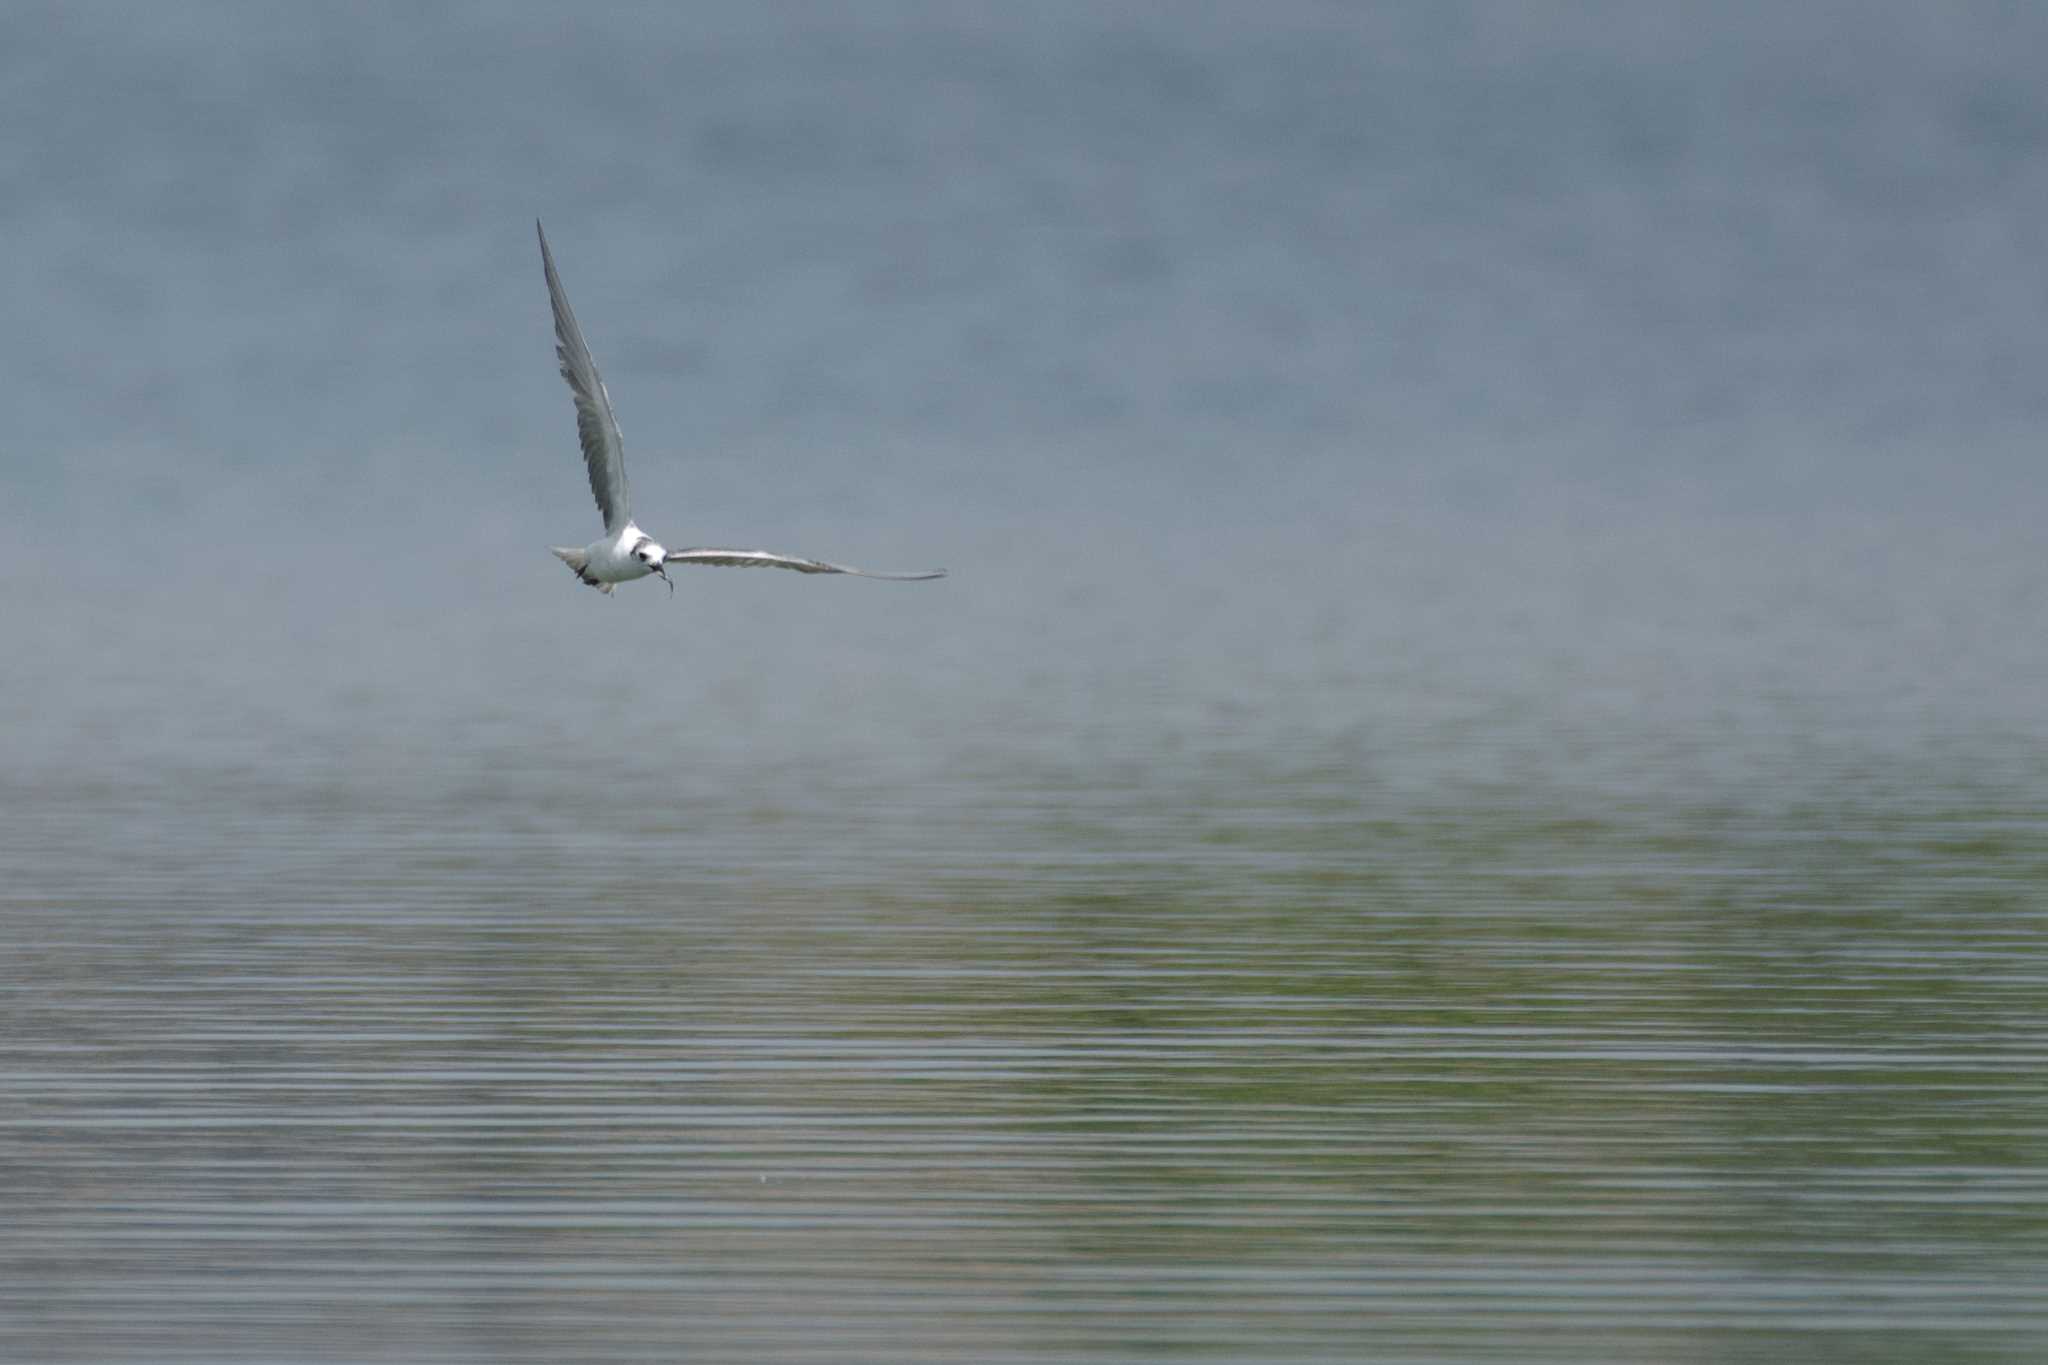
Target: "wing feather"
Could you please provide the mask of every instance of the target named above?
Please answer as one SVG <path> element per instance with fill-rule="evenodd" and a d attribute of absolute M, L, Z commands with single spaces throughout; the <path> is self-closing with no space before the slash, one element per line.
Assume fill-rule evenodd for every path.
<path fill-rule="evenodd" d="M 808 574 L 842 574 L 898 581 L 916 581 L 946 577 L 946 570 L 905 573 L 873 572 L 813 559 L 775 553 L 761 550 L 696 547 L 666 552 L 666 562 L 728 567 L 767 567 L 782 568 Z"/>
<path fill-rule="evenodd" d="M 623 462 L 623 441 L 608 395 L 562 287 L 544 230 L 536 224 L 553 315 L 560 372 L 572 391 L 577 412 L 577 429 L 591 488 L 608 533 L 615 535 L 630 522 L 629 494 Z"/>

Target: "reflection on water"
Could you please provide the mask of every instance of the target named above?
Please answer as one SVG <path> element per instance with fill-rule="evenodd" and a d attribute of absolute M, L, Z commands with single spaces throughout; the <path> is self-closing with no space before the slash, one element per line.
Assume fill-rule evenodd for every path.
<path fill-rule="evenodd" d="M 2024 1359 L 2047 1329 L 2048 1119 L 2041 810 L 1958 784 L 1938 766 L 1743 808 L 1709 792 L 1613 795 L 1461 783 L 1445 750 L 1436 800 L 1388 796 L 1367 752 L 1161 745 L 1172 761 L 1100 760 L 984 750 L 863 789 L 863 767 L 681 775 L 665 806 L 594 817 L 557 799 L 555 764 L 588 775 L 634 754 L 503 745 L 457 728 L 444 745 L 470 762 L 376 783 L 323 768 L 124 782 L 112 767 L 19 775 L 9 787 L 0 1143 L 7 1165 L 0 1356 L 27 1358 L 633 1359 L 691 1350 L 728 1358 L 1106 1360 L 1193 1353 L 1245 1359 Z"/>

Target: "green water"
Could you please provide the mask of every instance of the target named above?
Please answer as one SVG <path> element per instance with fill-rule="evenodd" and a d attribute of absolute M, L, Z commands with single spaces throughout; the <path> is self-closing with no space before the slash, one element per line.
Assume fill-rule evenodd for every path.
<path fill-rule="evenodd" d="M 622 1360 L 683 1352 L 764 1359 L 2029 1360 L 2048 1331 L 2047 832 L 2024 763 L 1993 751 L 1804 768 L 1750 755 L 1767 783 L 1647 783 L 1590 761 L 1550 786 L 1458 774 L 1470 756 L 1445 749 L 1430 787 L 1417 749 L 1353 739 L 1257 755 L 1222 734 L 1144 756 L 1129 745 L 982 747 L 917 766 L 711 767 L 678 777 L 665 807 L 597 823 L 551 799 L 552 764 L 631 760 L 563 742 L 538 753 L 456 735 L 471 765 L 377 784 L 330 770 L 132 786 L 49 774 L 13 790 L 0 1086 L 0 1148 L 8 1168 L 0 1346 L 11 1359 Z"/>

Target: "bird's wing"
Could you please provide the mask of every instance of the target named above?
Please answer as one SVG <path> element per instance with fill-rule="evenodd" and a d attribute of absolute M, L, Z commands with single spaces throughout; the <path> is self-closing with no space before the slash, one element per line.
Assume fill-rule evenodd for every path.
<path fill-rule="evenodd" d="M 946 577 L 946 570 L 905 573 L 889 573 L 873 572 L 817 560 L 759 550 L 697 547 L 666 552 L 666 563 L 677 563 L 732 567 L 777 567 L 808 574 L 843 574 L 900 581 L 913 581 Z"/>
<path fill-rule="evenodd" d="M 607 393 L 562 287 L 545 234 L 537 220 L 536 224 L 553 315 L 560 372 L 571 388 L 577 412 L 577 427 L 591 487 L 608 533 L 614 536 L 630 522 L 629 496 L 623 461 L 622 437 Z"/>

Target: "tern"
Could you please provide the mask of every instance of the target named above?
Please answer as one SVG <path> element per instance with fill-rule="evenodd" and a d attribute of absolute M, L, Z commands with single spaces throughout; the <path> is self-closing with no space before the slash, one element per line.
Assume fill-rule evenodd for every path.
<path fill-rule="evenodd" d="M 582 548 L 549 547 L 585 584 L 610 595 L 618 584 L 655 575 L 675 590 L 664 569 L 669 564 L 784 568 L 807 574 L 842 574 L 901 581 L 927 580 L 945 576 L 945 570 L 905 573 L 876 573 L 820 560 L 760 550 L 702 547 L 668 550 L 638 528 L 631 516 L 621 433 L 608 395 L 565 294 L 544 230 L 537 220 L 536 225 L 553 316 L 560 372 L 572 391 L 577 414 L 577 428 L 591 489 L 604 522 L 605 536 Z"/>

